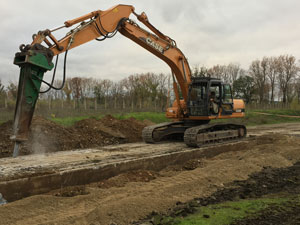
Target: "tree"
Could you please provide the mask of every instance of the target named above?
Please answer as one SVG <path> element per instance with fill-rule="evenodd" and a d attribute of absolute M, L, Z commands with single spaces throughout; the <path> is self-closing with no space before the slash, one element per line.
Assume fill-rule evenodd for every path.
<path fill-rule="evenodd" d="M 255 85 L 254 78 L 253 78 L 249 76 L 241 76 L 236 80 L 234 81 L 233 86 L 234 92 L 234 96 L 238 98 L 243 98 L 247 104 L 250 103 L 253 97 L 253 95 L 255 91 Z"/>
<path fill-rule="evenodd" d="M 161 108 L 163 111 L 166 106 L 167 102 L 168 88 L 168 80 L 169 76 L 166 75 L 161 73 L 162 74 L 157 75 L 158 77 L 159 84 L 158 89 L 158 97 L 161 107 Z"/>
<path fill-rule="evenodd" d="M 250 66 L 249 69 L 249 73 L 250 75 L 253 79 L 257 89 L 259 98 L 259 102 L 261 103 L 263 102 L 265 98 L 266 88 L 266 81 L 267 77 L 266 72 L 266 62 L 265 57 L 262 61 L 258 60 L 253 61 Z"/>
<path fill-rule="evenodd" d="M 16 84 L 11 81 L 10 81 L 8 86 L 7 87 L 7 91 L 8 97 L 14 101 L 15 101 L 17 97 L 18 85 Z"/>
<path fill-rule="evenodd" d="M 299 70 L 299 68 L 296 63 L 296 59 L 294 56 L 290 55 L 282 55 L 277 58 L 276 68 L 278 73 L 278 80 L 280 89 L 282 93 L 283 98 L 282 99 L 283 103 L 286 103 L 292 99 L 288 98 L 292 90 L 289 88 L 292 81 L 296 76 Z"/>
<path fill-rule="evenodd" d="M 208 76 L 211 77 L 221 79 L 225 82 L 228 82 L 229 79 L 228 74 L 226 68 L 226 66 L 224 65 L 219 65 L 219 64 L 214 66 L 208 70 Z"/>
<path fill-rule="evenodd" d="M 0 79 L 0 100 L 5 102 L 6 94 L 5 88 Z"/>
<path fill-rule="evenodd" d="M 241 69 L 239 64 L 230 63 L 227 67 L 227 69 L 226 67 L 227 73 L 229 77 L 229 83 L 232 84 L 237 80 L 240 73 Z"/>
<path fill-rule="evenodd" d="M 5 95 L 6 94 L 4 84 L 3 86 L 2 82 L 0 78 L 0 97 Z"/>
<path fill-rule="evenodd" d="M 104 92 L 103 83 L 101 79 L 97 80 L 93 91 L 98 103 L 101 103 L 101 99 L 104 98 Z"/>
<path fill-rule="evenodd" d="M 295 89 L 297 93 L 297 96 L 298 104 L 300 104 L 300 77 L 298 77 L 295 82 Z"/>
<path fill-rule="evenodd" d="M 277 75 L 276 64 L 276 58 L 274 57 L 269 57 L 267 63 L 267 71 L 268 69 L 267 75 L 269 79 L 270 83 L 271 93 L 270 100 L 272 104 L 274 101 L 275 82 L 276 80 Z"/>
<path fill-rule="evenodd" d="M 199 67 L 200 66 L 195 66 L 193 67 L 191 73 L 192 71 L 192 77 L 207 77 L 208 75 L 208 70 L 207 68 L 203 66 Z"/>
<path fill-rule="evenodd" d="M 67 78 L 69 79 L 66 79 L 65 84 L 63 88 L 63 92 L 65 93 L 68 103 L 71 99 L 72 89 L 71 78 Z"/>
<path fill-rule="evenodd" d="M 106 79 L 101 82 L 104 84 L 102 84 L 104 95 L 104 105 L 105 109 L 107 108 L 107 104 L 109 96 L 111 91 L 111 86 L 112 88 L 113 82 L 110 80 Z"/>
<path fill-rule="evenodd" d="M 124 96 L 124 86 L 122 81 L 118 81 L 120 82 L 114 82 L 111 88 L 111 91 L 112 97 L 114 101 L 114 107 L 116 110 L 118 102 L 119 102 L 119 105 L 123 104 Z M 122 106 L 125 107 L 125 105 Z"/>

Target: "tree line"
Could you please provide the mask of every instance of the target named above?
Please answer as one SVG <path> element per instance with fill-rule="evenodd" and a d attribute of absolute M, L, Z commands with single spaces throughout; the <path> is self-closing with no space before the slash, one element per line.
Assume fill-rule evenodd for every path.
<path fill-rule="evenodd" d="M 137 109 L 155 108 L 163 110 L 168 100 L 172 86 L 172 80 L 170 74 L 164 74 L 145 73 L 131 75 L 119 81 L 114 81 L 107 79 L 86 78 L 77 76 L 67 79 L 63 89 L 59 91 L 52 90 L 39 96 L 41 100 L 56 101 L 61 101 L 62 106 L 72 103 L 75 108 L 83 104 L 84 108 L 101 106 L 105 109 L 124 109 L 128 108 Z M 231 63 L 227 65 L 215 65 L 211 67 L 198 66 L 194 66 L 192 70 L 192 76 L 204 76 L 213 77 L 221 79 L 226 83 L 231 84 L 234 97 L 245 99 L 246 104 L 255 102 L 263 104 L 267 103 L 271 104 L 275 102 L 290 103 L 294 100 L 300 103 L 300 89 L 299 64 L 294 56 L 290 55 L 281 55 L 276 57 L 265 57 L 252 61 L 248 69 L 241 68 L 239 64 L 235 63 Z M 6 107 L 11 102 L 15 102 L 17 94 L 17 84 L 12 82 L 5 86 L 0 81 L 0 107 Z M 55 81 L 54 86 L 61 86 L 62 80 Z"/>
<path fill-rule="evenodd" d="M 242 68 L 237 64 L 231 63 L 227 65 L 216 65 L 210 68 L 202 67 L 195 67 L 192 73 L 196 76 L 203 76 L 214 77 L 222 79 L 223 81 L 232 85 L 233 92 L 235 97 L 244 99 L 246 103 L 256 102 L 261 104 L 279 102 L 286 103 L 290 103 L 294 100 L 297 100 L 300 104 L 300 78 L 299 74 L 300 68 L 299 63 L 293 55 L 281 55 L 276 57 L 265 57 L 252 61 L 248 69 L 246 70 Z"/>
<path fill-rule="evenodd" d="M 107 79 L 100 79 L 79 77 L 67 78 L 63 89 L 58 91 L 52 89 L 44 94 L 40 94 L 40 101 L 59 101 L 66 106 L 71 105 L 75 108 L 82 106 L 86 108 L 93 108 L 102 107 L 105 109 L 123 109 L 130 108 L 134 109 L 153 108 L 162 109 L 166 106 L 169 76 L 164 74 L 145 73 L 143 74 L 135 74 L 123 79 L 119 81 L 114 81 Z M 0 81 L 0 108 L 10 102 L 15 102 L 17 94 L 17 84 L 10 82 L 6 88 Z M 57 87 L 62 85 L 62 80 L 56 80 L 53 85 Z M 42 88 L 42 90 L 47 89 L 47 87 Z"/>

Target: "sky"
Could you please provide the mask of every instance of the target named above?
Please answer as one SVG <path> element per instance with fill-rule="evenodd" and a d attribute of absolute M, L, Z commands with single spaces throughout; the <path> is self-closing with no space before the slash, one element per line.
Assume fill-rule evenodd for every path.
<path fill-rule="evenodd" d="M 174 39 L 187 58 L 191 67 L 200 66 L 208 67 L 219 64 L 239 63 L 243 68 L 247 69 L 252 61 L 267 56 L 277 56 L 283 54 L 291 54 L 300 60 L 300 1 L 296 0 L 166 0 L 118 0 L 88 0 L 84 1 L 72 0 L 54 0 L 50 1 L 40 0 L 0 0 L 0 78 L 4 84 L 18 81 L 19 67 L 13 64 L 14 55 L 19 49 L 19 44 L 29 44 L 32 40 L 32 35 L 40 30 L 51 29 L 63 25 L 64 21 L 75 18 L 96 10 L 105 10 L 117 4 L 124 4 L 133 5 L 137 13 L 145 12 L 152 24 L 165 34 Z M 162 73 L 170 73 L 169 67 L 162 61 L 135 43 L 118 33 L 115 37 L 102 42 L 92 41 L 69 51 L 67 65 L 67 77 L 79 76 L 84 77 L 92 77 L 102 79 L 120 80 L 132 74 L 147 72 Z M 62 37 L 69 29 L 64 29 L 56 34 L 58 38 Z M 62 59 L 58 67 L 58 79 L 62 73 Z M 45 76 L 48 81 L 52 74 L 49 72 Z M 133 14 L 130 19 L 137 20 Z"/>

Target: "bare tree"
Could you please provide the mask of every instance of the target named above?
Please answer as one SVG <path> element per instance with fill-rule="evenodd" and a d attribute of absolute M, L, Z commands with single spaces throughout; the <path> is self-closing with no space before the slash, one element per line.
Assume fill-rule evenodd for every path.
<path fill-rule="evenodd" d="M 114 106 L 115 110 L 118 106 L 119 103 L 119 105 L 123 104 L 124 92 L 124 86 L 122 81 L 118 81 L 120 82 L 115 82 L 112 84 L 111 91 L 112 98 L 113 98 Z"/>
<path fill-rule="evenodd" d="M 102 83 L 104 94 L 104 106 L 106 110 L 107 108 L 107 104 L 109 96 L 111 91 L 111 86 L 112 88 L 113 82 L 110 80 L 106 79 L 102 81 L 103 85 Z"/>
<path fill-rule="evenodd" d="M 77 108 L 79 108 L 80 100 L 82 96 L 82 78 L 78 77 L 75 77 L 71 79 L 71 86 L 72 94 L 75 101 L 76 99 L 77 104 Z M 75 103 L 74 104 L 75 106 Z"/>
<path fill-rule="evenodd" d="M 219 79 L 223 79 L 224 81 L 227 80 L 226 66 L 222 65 L 218 65 L 220 64 L 213 66 L 212 68 L 208 69 L 208 73 L 209 77 L 217 78 Z"/>
<path fill-rule="evenodd" d="M 241 69 L 239 64 L 230 63 L 227 67 L 227 69 L 226 67 L 227 73 L 229 77 L 229 83 L 232 84 L 236 81 L 239 76 L 240 72 Z"/>
<path fill-rule="evenodd" d="M 8 86 L 7 87 L 7 94 L 10 99 L 14 101 L 16 100 L 17 96 L 18 87 L 17 83 L 15 83 L 11 81 L 10 81 Z"/>
<path fill-rule="evenodd" d="M 271 92 L 270 101 L 272 103 L 274 103 L 274 99 L 275 83 L 277 75 L 276 64 L 276 58 L 274 57 L 269 57 L 271 58 L 267 58 L 267 75 L 269 79 L 270 83 Z"/>
<path fill-rule="evenodd" d="M 72 85 L 71 78 L 67 78 L 69 79 L 66 79 L 65 84 L 63 90 L 66 96 L 68 102 L 70 102 L 71 98 L 72 90 Z"/>
<path fill-rule="evenodd" d="M 296 81 L 295 82 L 295 89 L 297 93 L 297 96 L 298 104 L 300 104 L 300 77 L 297 77 Z"/>
<path fill-rule="evenodd" d="M 207 70 L 207 75 L 210 77 L 221 79 L 226 83 L 228 83 L 232 85 L 233 83 L 238 77 L 241 69 L 239 64 L 229 63 L 231 64 L 225 65 L 216 65 Z"/>
<path fill-rule="evenodd" d="M 170 77 L 162 73 L 158 75 L 159 84 L 158 89 L 158 97 L 160 104 L 160 106 L 162 110 L 166 107 L 167 103 L 168 87 L 168 78 Z"/>
<path fill-rule="evenodd" d="M 195 65 L 192 69 L 192 76 L 195 77 L 207 77 L 208 75 L 208 70 L 207 68 L 203 66 Z"/>
<path fill-rule="evenodd" d="M 1 78 L 0 80 L 0 94 L 3 94 L 5 92 L 5 88 L 3 84 L 2 83 Z"/>
<path fill-rule="evenodd" d="M 257 90 L 259 98 L 259 102 L 262 103 L 264 99 L 265 94 L 266 78 L 267 78 L 266 73 L 266 63 L 264 59 L 262 62 L 260 60 L 256 60 L 252 62 L 249 68 L 249 74 L 254 80 L 254 82 L 256 85 Z"/>
<path fill-rule="evenodd" d="M 296 63 L 296 59 L 294 56 L 290 55 L 282 55 L 277 58 L 277 62 L 278 80 L 279 86 L 282 93 L 283 98 L 282 99 L 283 103 L 287 103 L 287 102 L 292 100 L 288 98 L 291 90 L 289 89 L 292 81 L 296 76 L 299 70 L 299 68 Z"/>
<path fill-rule="evenodd" d="M 6 94 L 5 87 L 2 83 L 0 78 L 0 100 L 2 103 L 3 101 L 6 108 Z"/>

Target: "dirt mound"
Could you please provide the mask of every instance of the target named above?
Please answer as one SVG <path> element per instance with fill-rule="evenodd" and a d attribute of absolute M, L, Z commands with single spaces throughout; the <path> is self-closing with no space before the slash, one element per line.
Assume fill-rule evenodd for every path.
<path fill-rule="evenodd" d="M 86 148 L 92 148 L 107 145 L 134 142 L 142 141 L 141 133 L 143 128 L 149 124 L 137 120 L 133 118 L 123 120 L 119 120 L 109 115 L 99 120 L 97 120 L 92 118 L 83 120 L 78 122 L 73 126 L 69 127 L 65 127 L 41 117 L 34 117 L 29 136 L 29 140 L 22 146 L 20 154 L 42 153 Z M 0 125 L 0 157 L 4 157 L 11 156 L 14 144 L 10 139 L 12 132 L 12 122 L 10 121 Z"/>
<path fill-rule="evenodd" d="M 107 116 L 100 120 L 103 122 L 105 126 L 110 127 L 114 130 L 116 130 L 120 132 L 124 135 L 128 142 L 135 142 L 140 141 L 142 140 L 141 133 L 142 129 L 148 124 L 143 124 L 145 123 L 139 121 L 134 118 L 131 118 L 122 120 L 118 120 L 111 116 Z"/>
<path fill-rule="evenodd" d="M 80 140 L 78 132 L 72 127 L 70 128 L 66 128 L 51 121 L 45 119 L 41 117 L 36 117 L 33 121 L 29 137 L 29 141 L 24 144 L 23 153 L 27 154 L 36 153 L 41 153 L 59 151 L 67 150 L 76 148 L 80 148 L 80 143 L 79 145 L 78 140 Z"/>
<path fill-rule="evenodd" d="M 4 157 L 9 156 L 9 155 L 13 148 L 13 143 L 10 139 L 10 137 L 12 133 L 12 128 L 13 124 L 12 121 L 9 121 L 0 125 L 0 157 Z"/>
<path fill-rule="evenodd" d="M 82 186 L 74 186 L 68 187 L 64 187 L 59 190 L 53 193 L 55 194 L 52 195 L 59 197 L 72 197 L 80 195 L 86 195 L 90 193 L 87 190 L 86 192 L 86 187 L 81 185 Z"/>

